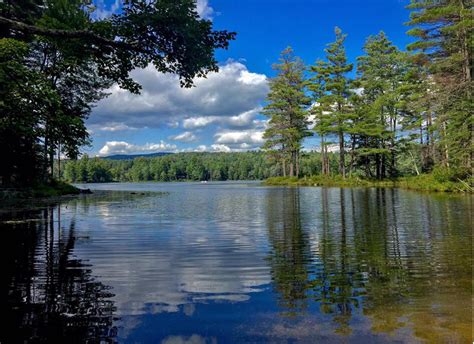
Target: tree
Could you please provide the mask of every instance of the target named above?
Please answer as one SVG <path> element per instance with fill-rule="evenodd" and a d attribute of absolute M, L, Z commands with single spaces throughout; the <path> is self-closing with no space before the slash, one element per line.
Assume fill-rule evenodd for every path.
<path fill-rule="evenodd" d="M 435 126 L 439 137 L 438 148 L 442 153 L 442 163 L 447 167 L 463 168 L 470 170 L 472 163 L 472 100 L 473 42 L 472 38 L 473 28 L 473 5 L 471 0 L 412 0 L 408 8 L 412 10 L 409 25 L 415 27 L 407 32 L 418 40 L 408 46 L 409 50 L 417 52 L 415 58 L 419 63 L 427 66 L 431 75 L 435 87 L 431 87 L 427 95 L 435 100 L 433 111 L 437 113 Z"/>
<path fill-rule="evenodd" d="M 327 79 L 328 63 L 319 59 L 314 66 L 310 66 L 310 71 L 316 74 L 308 80 L 308 88 L 312 93 L 313 104 L 310 108 L 310 112 L 314 119 L 315 124 L 313 130 L 319 135 L 320 139 L 321 163 L 321 173 L 324 175 L 329 175 L 330 171 L 329 167 L 328 146 L 329 142 L 326 141 L 326 138 L 331 131 L 331 123 L 330 116 L 331 112 L 327 110 L 325 104 L 319 103 L 323 100 L 327 93 L 325 86 L 325 82 Z"/>
<path fill-rule="evenodd" d="M 104 90 L 114 83 L 137 94 L 141 87 L 128 75 L 134 68 L 143 68 L 152 63 L 158 71 L 178 74 L 182 86 L 192 87 L 194 77 L 201 77 L 219 68 L 213 54 L 217 48 L 226 48 L 236 34 L 225 31 L 214 31 L 209 20 L 201 19 L 196 12 L 196 3 L 191 0 L 124 1 L 121 12 L 105 19 L 93 20 L 91 16 L 92 8 L 88 0 L 28 0 L 16 3 L 11 1 L 0 2 L 0 37 L 5 55 L 2 59 L 1 87 L 3 91 L 2 99 L 16 99 L 16 103 L 24 104 L 23 109 L 15 108 L 14 103 L 3 102 L 0 120 L 0 147 L 15 146 L 10 151 L 30 151 L 31 160 L 18 154 L 4 154 L 10 159 L 5 162 L 10 167 L 0 170 L 2 184 L 27 183 L 52 177 L 54 156 L 62 152 L 71 158 L 77 158 L 79 147 L 88 143 L 88 134 L 84 123 L 90 113 L 92 104 L 105 96 Z M 24 161 L 30 161 L 34 168 L 18 168 Z M 14 61 L 8 61 L 8 52 L 13 52 Z M 22 176 L 28 172 L 32 176 Z"/>
<path fill-rule="evenodd" d="M 277 71 L 278 75 L 270 81 L 270 91 L 267 97 L 268 104 L 264 109 L 263 113 L 270 118 L 267 129 L 265 130 L 264 137 L 266 141 L 263 148 L 282 163 L 282 167 L 283 175 L 286 175 L 286 162 L 289 162 L 289 176 L 299 176 L 300 168 L 299 164 L 300 158 L 300 151 L 302 144 L 302 140 L 306 137 L 311 135 L 308 129 L 308 113 L 305 108 L 310 104 L 310 100 L 305 93 L 304 66 L 301 60 L 293 55 L 293 51 L 289 46 L 280 55 L 279 64 L 274 64 L 273 69 Z"/>
<path fill-rule="evenodd" d="M 319 109 L 322 119 L 316 129 L 325 136 L 329 133 L 333 133 L 337 135 L 339 142 L 339 173 L 344 177 L 346 176 L 345 155 L 345 135 L 348 129 L 348 121 L 350 117 L 350 110 L 349 98 L 352 92 L 350 86 L 350 82 L 346 75 L 353 69 L 353 64 L 348 63 L 344 45 L 347 35 L 342 33 L 341 29 L 337 27 L 335 29 L 336 40 L 325 49 L 327 61 L 317 61 L 316 65 L 309 67 L 314 74 L 312 91 L 320 98 L 314 100 L 319 102 Z"/>
<path fill-rule="evenodd" d="M 365 55 L 358 57 L 357 71 L 358 75 L 357 84 L 361 91 L 359 96 L 352 97 L 352 102 L 357 110 L 353 119 L 353 124 L 351 131 L 357 139 L 353 148 L 371 176 L 370 165 L 373 161 L 376 179 L 384 179 L 388 174 L 394 178 L 397 174 L 396 162 L 401 146 L 401 137 L 399 137 L 399 129 L 403 121 L 404 116 L 410 112 L 410 108 L 406 104 L 406 99 L 413 91 L 412 83 L 417 79 L 415 68 L 410 62 L 407 55 L 396 48 L 388 39 L 385 33 L 381 32 L 377 35 L 369 37 L 364 47 Z M 415 113 L 410 113 L 412 118 Z"/>

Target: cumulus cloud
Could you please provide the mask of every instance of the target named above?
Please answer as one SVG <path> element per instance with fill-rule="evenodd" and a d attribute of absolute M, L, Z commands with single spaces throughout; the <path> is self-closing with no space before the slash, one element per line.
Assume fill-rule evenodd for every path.
<path fill-rule="evenodd" d="M 261 144 L 264 142 L 263 135 L 263 131 L 259 130 L 249 130 L 245 131 L 226 131 L 215 133 L 216 143 L 227 144 L 244 144 L 242 143 L 251 144 Z"/>
<path fill-rule="evenodd" d="M 110 96 L 98 103 L 89 121 L 90 125 L 109 125 L 109 123 L 122 123 L 127 126 L 139 128 L 147 127 L 154 128 L 189 119 L 183 123 L 187 129 L 219 122 L 218 118 L 228 118 L 222 122 L 230 125 L 248 122 L 254 111 L 258 108 L 268 92 L 268 83 L 265 75 L 250 72 L 243 63 L 235 61 L 229 61 L 221 66 L 219 72 L 208 73 L 207 78 L 195 79 L 195 88 L 181 88 L 177 76 L 158 72 L 152 66 L 132 72 L 132 77 L 143 86 L 141 95 L 134 95 L 116 85 L 109 90 Z M 198 122 L 197 126 L 192 122 Z"/>
<path fill-rule="evenodd" d="M 180 134 L 174 136 L 170 136 L 169 139 L 176 141 L 185 142 L 193 142 L 197 140 L 198 139 L 197 136 L 192 133 L 192 132 L 187 131 Z"/>
<path fill-rule="evenodd" d="M 206 116 L 204 117 L 194 117 L 188 118 L 183 121 L 183 127 L 187 129 L 194 129 L 207 126 L 212 123 L 216 123 L 219 119 L 219 117 L 215 116 Z"/>
<path fill-rule="evenodd" d="M 89 126 L 89 131 L 90 129 L 93 133 L 96 132 L 102 131 L 107 132 L 115 132 L 122 131 L 137 130 L 137 128 L 129 126 L 123 123 L 110 123 L 107 125 L 103 126 L 95 125 Z"/>
<path fill-rule="evenodd" d="M 211 124 L 217 124 L 229 127 L 250 128 L 254 127 L 258 123 L 255 118 L 262 108 L 258 106 L 258 108 L 253 109 L 234 116 L 225 117 L 213 116 L 194 117 L 183 119 L 183 127 L 187 129 L 194 129 L 203 127 L 207 126 Z"/>
<path fill-rule="evenodd" d="M 109 141 L 100 149 L 99 154 L 100 156 L 104 156 L 116 154 L 129 154 L 163 152 L 169 152 L 177 150 L 177 146 L 173 144 L 169 144 L 161 140 L 160 143 L 147 143 L 143 145 L 136 145 L 123 141 Z"/>

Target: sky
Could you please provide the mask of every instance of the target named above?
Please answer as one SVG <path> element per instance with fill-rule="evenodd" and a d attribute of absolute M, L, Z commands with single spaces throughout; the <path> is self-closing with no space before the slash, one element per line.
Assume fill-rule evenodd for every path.
<path fill-rule="evenodd" d="M 269 90 L 268 79 L 275 76 L 271 65 L 278 60 L 279 53 L 289 45 L 306 64 L 312 64 L 317 59 L 323 59 L 325 46 L 334 40 L 334 29 L 337 25 L 348 35 L 345 46 L 350 63 L 355 61 L 356 57 L 363 54 L 362 48 L 367 37 L 383 30 L 399 49 L 404 49 L 411 39 L 404 33 L 409 29 L 403 24 L 408 21 L 409 12 L 405 7 L 409 0 L 197 0 L 197 8 L 201 17 L 212 20 L 215 30 L 224 29 L 237 32 L 236 40 L 232 41 L 228 50 L 217 50 L 216 55 L 220 68 L 219 72 L 208 74 L 207 79 L 195 79 L 195 87 L 188 89 L 180 88 L 178 79 L 175 75 L 158 73 L 152 66 L 132 72 L 132 77 L 143 86 L 141 95 L 134 95 L 115 86 L 108 91 L 110 95 L 96 104 L 86 124 L 93 142 L 91 146 L 83 148 L 83 152 L 93 156 L 104 156 L 116 154 L 139 154 L 161 152 L 201 151 L 242 151 L 258 149 L 263 142 L 262 136 L 267 119 L 260 113 Z M 96 17 L 104 17 L 120 9 L 120 0 L 96 0 Z M 318 140 L 314 137 L 304 141 L 304 150 L 318 149 Z"/>

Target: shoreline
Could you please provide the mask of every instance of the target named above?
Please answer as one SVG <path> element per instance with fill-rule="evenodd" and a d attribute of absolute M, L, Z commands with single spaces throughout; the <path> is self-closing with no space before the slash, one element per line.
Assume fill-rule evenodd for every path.
<path fill-rule="evenodd" d="M 338 176 L 334 177 L 316 176 L 299 178 L 293 177 L 272 177 L 262 181 L 265 186 L 295 186 L 318 187 L 365 187 L 396 188 L 422 192 L 454 193 L 461 194 L 473 194 L 473 189 L 467 181 L 440 181 L 431 175 L 421 175 L 410 177 L 403 177 L 395 179 L 377 180 L 366 179 L 355 177 L 343 178 Z"/>

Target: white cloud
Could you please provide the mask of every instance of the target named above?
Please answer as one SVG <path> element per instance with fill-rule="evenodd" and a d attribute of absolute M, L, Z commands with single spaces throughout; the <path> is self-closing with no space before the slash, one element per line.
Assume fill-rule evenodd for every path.
<path fill-rule="evenodd" d="M 160 141 L 160 143 L 147 143 L 143 145 L 136 145 L 123 141 L 109 141 L 100 149 L 99 154 L 100 156 L 104 156 L 116 154 L 130 154 L 145 153 L 164 152 L 168 152 L 175 151 L 177 148 L 177 145 L 165 143 L 164 141 Z"/>
<path fill-rule="evenodd" d="M 251 144 L 255 145 L 264 143 L 263 135 L 263 131 L 257 130 L 249 130 L 245 131 L 226 131 L 215 133 L 216 143 L 229 144 Z"/>
<path fill-rule="evenodd" d="M 202 18 L 212 20 L 212 18 L 215 13 L 214 9 L 209 5 L 208 0 L 197 0 L 196 3 L 196 8 L 198 13 Z"/>
<path fill-rule="evenodd" d="M 210 146 L 213 151 L 220 152 L 231 152 L 231 148 L 226 145 L 220 144 L 214 144 Z"/>
<path fill-rule="evenodd" d="M 206 338 L 196 334 L 194 334 L 189 337 L 181 336 L 171 336 L 164 338 L 161 342 L 161 344 L 205 344 L 210 342 L 212 342 L 207 339 Z"/>
<path fill-rule="evenodd" d="M 262 108 L 258 106 L 257 108 L 250 110 L 234 116 L 225 117 L 213 116 L 195 117 L 187 118 L 183 120 L 183 127 L 187 129 L 194 129 L 198 128 L 205 127 L 211 124 L 217 124 L 229 127 L 242 127 L 251 128 L 258 124 L 258 122 L 255 118 Z"/>
<path fill-rule="evenodd" d="M 238 81 L 248 85 L 258 85 L 262 83 L 266 82 L 266 76 L 261 74 L 251 73 L 247 71 L 243 71 L 238 79 Z"/>
<path fill-rule="evenodd" d="M 208 126 L 209 124 L 214 123 L 219 120 L 219 117 L 215 116 L 208 116 L 206 117 L 194 117 L 188 118 L 183 121 L 183 127 L 187 129 L 193 129 Z"/>
<path fill-rule="evenodd" d="M 174 124 L 178 121 L 182 121 L 186 129 L 205 126 L 214 123 L 232 126 L 242 126 L 250 122 L 268 93 L 268 83 L 265 75 L 249 72 L 244 64 L 234 61 L 229 61 L 221 66 L 219 72 L 208 73 L 207 78 L 195 79 L 195 88 L 181 88 L 177 76 L 158 72 L 152 66 L 132 72 L 132 77 L 143 86 L 141 94 L 135 95 L 121 89 L 116 85 L 109 90 L 110 96 L 98 103 L 88 122 L 89 125 L 95 125 L 110 126 L 110 123 L 121 123 L 129 127 L 140 128 L 146 127 L 155 128 L 165 125 Z"/>
<path fill-rule="evenodd" d="M 137 130 L 137 128 L 129 126 L 123 123 L 110 123 L 109 125 L 105 126 L 93 126 L 92 129 L 94 131 L 100 131 L 115 132 L 120 131 Z"/>
<path fill-rule="evenodd" d="M 176 141 L 185 142 L 192 142 L 197 140 L 198 139 L 197 136 L 192 133 L 192 132 L 187 131 L 180 134 L 174 136 L 170 136 L 169 139 Z"/>

